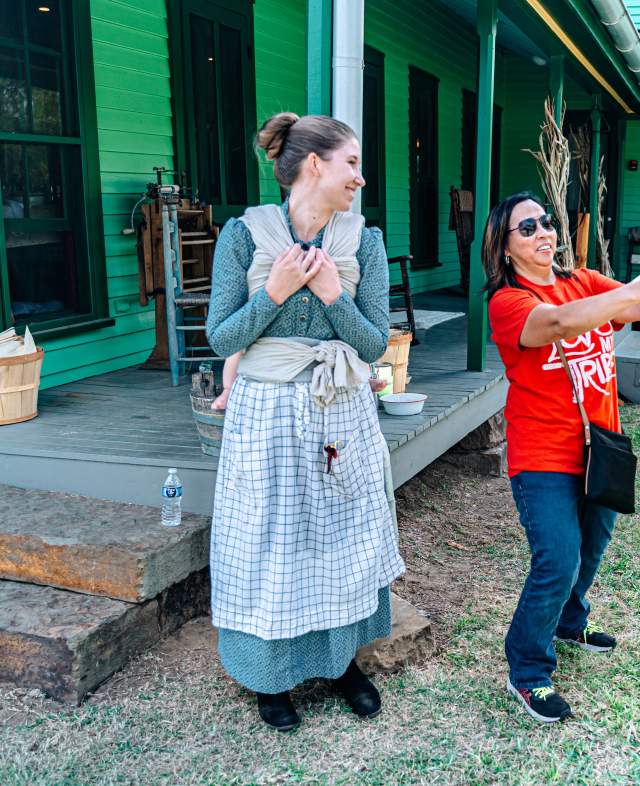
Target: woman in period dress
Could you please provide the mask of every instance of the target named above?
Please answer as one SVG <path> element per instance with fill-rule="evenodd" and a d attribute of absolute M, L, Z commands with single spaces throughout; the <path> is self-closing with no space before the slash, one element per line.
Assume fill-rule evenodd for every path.
<path fill-rule="evenodd" d="M 329 678 L 357 715 L 373 718 L 381 709 L 379 693 L 353 661 L 357 648 L 391 632 L 389 584 L 404 571 L 385 491 L 383 438 L 380 431 L 375 400 L 368 383 L 369 365 L 385 352 L 389 326 L 387 261 L 380 230 L 364 228 L 361 215 L 349 212 L 356 192 L 365 184 L 360 171 L 360 147 L 353 130 L 330 117 L 281 113 L 269 119 L 257 135 L 257 144 L 274 163 L 275 177 L 290 193 L 284 204 L 249 208 L 243 217 L 226 223 L 216 247 L 207 335 L 212 348 L 225 358 L 243 351 L 227 405 L 213 514 L 211 548 L 212 618 L 219 631 L 219 650 L 223 667 L 237 681 L 257 693 L 260 717 L 280 730 L 289 730 L 301 722 L 288 691 L 310 677 Z"/>

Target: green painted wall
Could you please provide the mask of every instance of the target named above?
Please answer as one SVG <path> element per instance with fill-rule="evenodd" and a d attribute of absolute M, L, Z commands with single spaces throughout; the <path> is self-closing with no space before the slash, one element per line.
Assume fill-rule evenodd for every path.
<path fill-rule="evenodd" d="M 305 62 L 306 54 L 306 0 L 255 0 L 254 19 L 257 123 L 259 128 L 269 116 L 281 111 L 292 111 L 300 115 L 305 114 L 306 100 L 305 86 L 306 82 Z M 273 175 L 273 164 L 260 157 L 260 196 L 263 203 L 280 202 L 280 191 Z"/>
<path fill-rule="evenodd" d="M 451 24 L 451 13 L 433 3 L 416 3 L 411 0 L 369 0 L 366 5 L 365 28 L 365 42 L 385 54 L 387 201 L 387 248 L 390 256 L 409 253 L 409 174 L 408 151 L 409 125 L 409 65 L 416 66 L 440 79 L 438 94 L 439 178 L 439 260 L 443 266 L 412 273 L 412 289 L 416 292 L 457 284 L 459 280 L 459 267 L 455 237 L 448 229 L 450 199 L 448 192 L 451 185 L 459 185 L 461 174 L 461 125 L 462 89 L 475 90 L 476 40 L 472 30 L 463 23 Z"/>
<path fill-rule="evenodd" d="M 173 144 L 166 0 L 90 0 L 91 6 L 101 173 L 110 314 L 117 322 L 113 327 L 45 343 L 44 387 L 141 363 L 154 345 L 154 306 L 142 307 L 138 303 L 137 264 L 133 239 L 120 235 L 134 203 L 151 178 L 153 166 L 173 167 Z M 454 233 L 448 229 L 450 186 L 461 182 L 462 89 L 475 90 L 477 45 L 475 30 L 438 5 L 407 0 L 366 0 L 365 42 L 385 54 L 387 245 L 389 256 L 409 253 L 409 65 L 414 65 L 438 77 L 439 255 L 440 267 L 412 273 L 412 287 L 416 293 L 459 283 L 459 263 Z M 306 2 L 300 0 L 255 0 L 254 11 L 257 124 L 281 110 L 305 111 Z M 501 195 L 525 188 L 540 191 L 534 160 L 521 148 L 536 147 L 549 71 L 514 55 L 497 52 L 495 102 L 503 108 L 501 179 Z M 260 201 L 279 202 L 279 191 L 269 162 L 260 162 Z M 568 78 L 565 89 L 570 108 L 589 107 L 590 97 Z M 629 158 L 635 144 L 640 147 L 640 122 L 630 128 Z M 640 188 L 625 217 L 627 226 L 637 207 L 640 224 Z"/>
<path fill-rule="evenodd" d="M 629 227 L 640 225 L 640 171 L 630 172 L 625 165 L 624 169 L 623 186 L 622 215 L 619 220 L 618 245 L 617 262 L 619 276 L 623 281 L 626 270 L 628 247 L 626 236 Z M 640 121 L 628 121 L 627 125 L 625 151 L 625 162 L 632 159 L 640 160 Z"/>
<path fill-rule="evenodd" d="M 640 27 L 640 0 L 625 0 L 625 4 L 628 10 L 632 20 L 637 28 Z"/>
<path fill-rule="evenodd" d="M 134 239 L 121 235 L 121 229 L 128 225 L 130 210 L 152 176 L 154 166 L 173 166 L 167 23 L 165 0 L 91 0 L 91 8 L 101 175 L 109 306 L 109 314 L 117 323 L 112 327 L 45 342 L 42 388 L 140 363 L 146 359 L 155 342 L 153 306 L 141 307 L 138 298 L 137 265 Z"/>

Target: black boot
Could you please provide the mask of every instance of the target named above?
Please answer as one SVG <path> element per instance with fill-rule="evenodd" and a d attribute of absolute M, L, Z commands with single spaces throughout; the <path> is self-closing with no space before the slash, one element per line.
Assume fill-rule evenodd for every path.
<path fill-rule="evenodd" d="M 381 700 L 378 690 L 367 677 L 358 667 L 353 659 L 344 674 L 339 678 L 333 681 L 336 688 L 344 697 L 354 712 L 360 717 L 375 718 L 381 711 Z"/>
<path fill-rule="evenodd" d="M 257 693 L 258 707 L 259 715 L 265 723 L 283 732 L 292 730 L 299 725 L 300 719 L 291 701 L 289 692 L 285 691 L 277 694 L 271 694 Z"/>

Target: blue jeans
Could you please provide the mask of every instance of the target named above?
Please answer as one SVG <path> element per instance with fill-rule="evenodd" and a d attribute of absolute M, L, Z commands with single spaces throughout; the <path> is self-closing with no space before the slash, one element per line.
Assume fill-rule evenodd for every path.
<path fill-rule="evenodd" d="M 521 521 L 527 536 L 531 552 L 530 572 L 527 578 L 505 641 L 505 650 L 510 670 L 510 680 L 515 687 L 528 689 L 551 685 L 551 676 L 557 665 L 553 637 L 574 638 L 584 630 L 590 608 L 585 596 L 592 583 L 612 534 L 617 514 L 613 511 L 586 501 L 582 494 L 583 477 L 566 473 L 546 472 L 522 472 L 511 478 L 512 490 Z"/>

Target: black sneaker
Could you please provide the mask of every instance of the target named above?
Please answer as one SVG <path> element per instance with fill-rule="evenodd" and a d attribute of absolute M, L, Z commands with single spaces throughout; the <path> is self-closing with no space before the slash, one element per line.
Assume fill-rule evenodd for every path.
<path fill-rule="evenodd" d="M 604 630 L 588 621 L 584 630 L 575 638 L 556 637 L 559 641 L 573 645 L 592 652 L 608 652 L 612 650 L 616 647 L 617 642 L 615 638 L 604 632 Z"/>
<path fill-rule="evenodd" d="M 374 685 L 360 669 L 352 659 L 346 671 L 340 678 L 333 680 L 333 684 L 344 697 L 354 713 L 361 717 L 372 719 L 381 713 L 381 701 L 379 693 Z"/>
<path fill-rule="evenodd" d="M 291 701 L 289 693 L 285 691 L 277 694 L 271 694 L 257 693 L 258 707 L 259 715 L 264 722 L 280 731 L 284 732 L 289 731 L 297 727 L 300 723 L 300 719 Z"/>
<path fill-rule="evenodd" d="M 507 688 L 522 704 L 527 713 L 537 720 L 544 723 L 554 723 L 562 720 L 572 715 L 570 705 L 551 687 L 542 687 L 530 689 L 516 689 L 508 678 Z"/>

